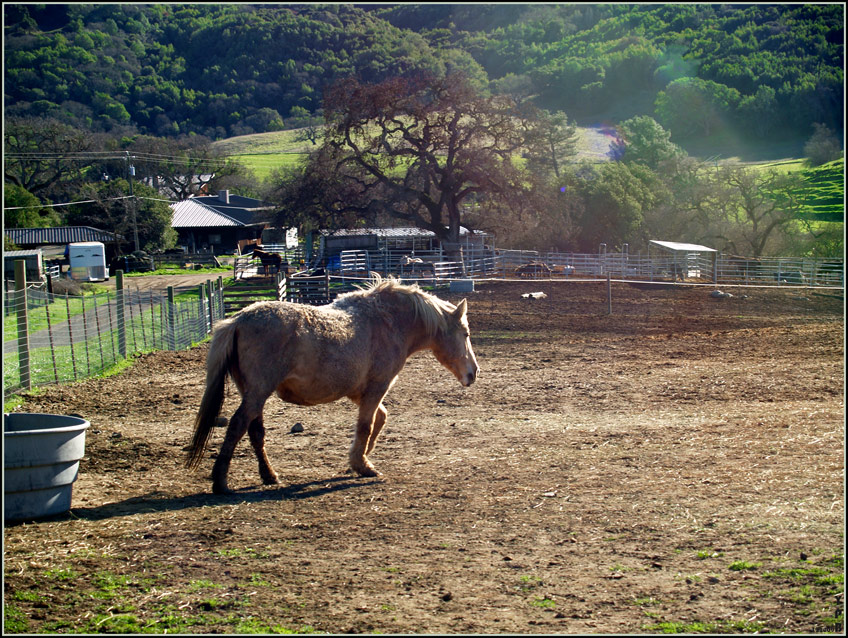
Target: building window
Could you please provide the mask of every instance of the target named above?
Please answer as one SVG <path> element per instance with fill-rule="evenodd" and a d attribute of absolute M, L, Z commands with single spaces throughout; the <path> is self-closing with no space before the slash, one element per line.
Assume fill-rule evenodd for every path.
<path fill-rule="evenodd" d="M 219 234 L 209 234 L 208 239 L 210 244 L 215 245 L 220 245 L 221 243 L 221 235 Z"/>

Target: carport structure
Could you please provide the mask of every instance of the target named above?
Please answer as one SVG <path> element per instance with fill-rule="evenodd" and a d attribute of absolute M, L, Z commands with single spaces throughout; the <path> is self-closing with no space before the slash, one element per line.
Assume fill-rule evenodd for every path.
<path fill-rule="evenodd" d="M 704 278 L 716 282 L 716 272 L 718 251 L 702 245 L 678 242 L 649 240 L 649 254 L 654 261 L 662 265 L 675 279 L 696 278 Z"/>

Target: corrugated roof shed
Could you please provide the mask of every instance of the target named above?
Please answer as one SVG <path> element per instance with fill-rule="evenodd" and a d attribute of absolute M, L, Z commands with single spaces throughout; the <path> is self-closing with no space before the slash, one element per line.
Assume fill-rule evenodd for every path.
<path fill-rule="evenodd" d="M 379 237 L 386 238 L 425 237 L 435 237 L 435 233 L 431 231 L 414 227 L 399 227 L 395 228 L 370 228 L 342 229 L 331 231 L 322 229 L 321 234 L 328 236 L 364 236 L 375 235 Z M 460 227 L 460 234 L 465 235 L 469 233 L 468 229 L 464 227 Z"/>
<path fill-rule="evenodd" d="M 172 223 L 172 228 L 190 228 L 211 227 L 244 226 L 266 223 L 267 211 L 273 209 L 260 200 L 234 195 L 228 195 L 228 201 L 224 203 L 219 196 L 207 196 L 195 197 L 179 202 L 170 205 L 173 212 Z"/>
<path fill-rule="evenodd" d="M 241 226 L 245 225 L 235 219 L 197 201 L 196 197 L 170 205 L 173 211 L 171 224 L 173 228 L 221 227 L 230 226 Z"/>
<path fill-rule="evenodd" d="M 87 226 L 73 226 L 71 227 L 39 228 L 10 228 L 4 229 L 4 233 L 14 243 L 19 246 L 58 245 L 71 243 L 91 241 L 102 242 L 115 242 L 116 234 Z M 118 237 L 119 241 L 123 239 L 119 234 Z"/>

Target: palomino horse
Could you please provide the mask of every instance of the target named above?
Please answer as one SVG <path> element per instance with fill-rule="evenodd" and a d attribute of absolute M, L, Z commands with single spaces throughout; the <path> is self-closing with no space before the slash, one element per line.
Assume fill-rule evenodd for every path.
<path fill-rule="evenodd" d="M 393 278 L 384 279 L 372 273 L 374 279 L 367 287 L 339 296 L 332 304 L 315 307 L 285 302 L 256 302 L 231 319 L 218 323 L 208 352 L 206 388 L 195 423 L 195 428 L 186 463 L 191 469 L 199 465 L 223 403 L 226 375 L 232 376 L 243 400 L 232 417 L 212 471 L 213 493 L 229 493 L 227 476 L 234 449 L 246 432 L 259 462 L 259 473 L 265 485 L 278 483 L 277 475 L 270 466 L 264 447 L 263 407 L 274 391 L 283 401 L 305 406 L 328 403 L 346 396 L 359 406 L 354 439 L 349 452 L 350 467 L 361 476 L 380 475 L 366 456 L 371 453 L 388 414 L 382 402 L 410 355 L 426 348 L 466 387 L 474 383 L 479 369 L 470 341 L 465 299 L 455 306 L 413 286 L 403 285 Z"/>
<path fill-rule="evenodd" d="M 252 254 L 252 258 L 259 258 L 265 275 L 269 275 L 269 267 L 274 267 L 276 268 L 275 272 L 280 272 L 282 265 L 282 258 L 281 254 L 268 252 L 255 248 Z"/>

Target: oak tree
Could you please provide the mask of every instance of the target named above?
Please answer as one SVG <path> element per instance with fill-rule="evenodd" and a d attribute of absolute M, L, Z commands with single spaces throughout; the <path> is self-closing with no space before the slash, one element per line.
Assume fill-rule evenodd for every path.
<path fill-rule="evenodd" d="M 523 150 L 532 115 L 507 96 L 484 96 L 463 76 L 454 73 L 442 77 L 420 74 L 413 77 L 397 77 L 375 84 L 364 84 L 355 79 L 346 79 L 329 88 L 324 105 L 326 127 L 323 143 L 311 156 L 298 178 L 277 190 L 282 208 L 279 223 L 304 222 L 304 216 L 322 215 L 322 222 L 342 226 L 357 220 L 372 223 L 380 218 L 399 221 L 434 232 L 444 243 L 458 242 L 464 207 L 473 202 L 484 207 L 491 201 L 500 207 L 526 203 L 528 179 L 515 160 Z"/>

